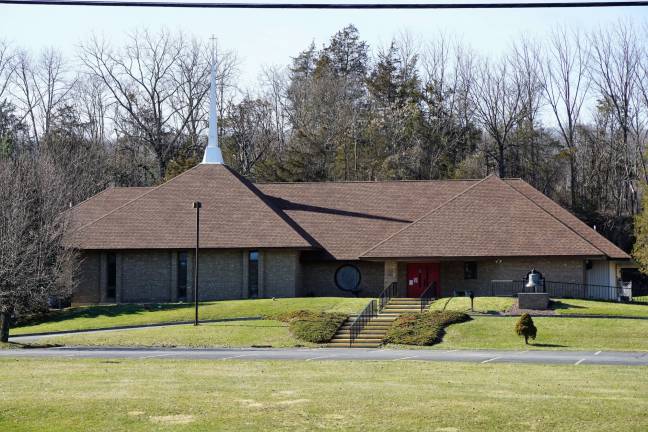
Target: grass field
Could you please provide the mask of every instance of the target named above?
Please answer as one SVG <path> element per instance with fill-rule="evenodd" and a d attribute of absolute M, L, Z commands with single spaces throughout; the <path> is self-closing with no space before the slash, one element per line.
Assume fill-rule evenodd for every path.
<path fill-rule="evenodd" d="M 590 300 L 568 299 L 554 299 L 553 304 L 557 314 L 600 315 L 610 315 L 634 317 L 648 317 L 648 304 L 633 304 Z M 488 313 L 492 314 L 507 311 L 517 299 L 506 297 L 476 297 L 474 300 L 474 306 L 475 312 Z M 431 306 L 432 309 L 439 309 L 452 310 L 466 312 L 470 312 L 470 299 L 467 297 L 456 297 L 454 298 L 444 298 L 434 301 Z"/>
<path fill-rule="evenodd" d="M 510 308 L 513 305 L 514 299 L 509 297 L 476 297 L 474 300 L 474 312 L 491 313 L 503 312 Z M 470 297 L 455 297 L 453 298 L 442 298 L 435 301 L 430 305 L 430 309 L 437 310 L 448 310 L 464 312 L 470 312 Z"/>
<path fill-rule="evenodd" d="M 563 349 L 648 351 L 648 320 L 581 318 L 565 318 L 533 317 L 534 323 L 538 330 L 538 335 L 532 346 L 525 347 L 523 339 L 514 334 L 514 327 L 518 317 L 477 317 L 471 321 L 447 327 L 443 342 L 433 347 L 443 349 L 478 348 L 509 349 Z"/>
<path fill-rule="evenodd" d="M 33 333 L 108 328 L 118 326 L 126 326 L 185 321 L 192 321 L 194 312 L 192 304 L 175 304 L 156 304 L 140 305 L 134 304 L 95 306 L 72 308 L 50 314 L 35 322 L 11 330 L 12 335 Z M 200 304 L 200 317 L 205 320 L 214 319 L 253 317 L 254 316 L 275 317 L 282 313 L 303 309 L 317 311 L 351 313 L 361 311 L 368 299 L 353 298 L 320 297 L 322 298 L 293 298 L 277 299 L 237 300 L 206 302 Z"/>
<path fill-rule="evenodd" d="M 206 323 L 199 326 L 187 325 L 94 333 L 52 337 L 38 341 L 42 344 L 82 345 L 87 346 L 124 346 L 139 347 L 144 346 L 167 347 L 189 347 L 193 348 L 216 347 L 250 347 L 254 346 L 277 347 L 316 346 L 294 338 L 290 333 L 287 324 L 273 320 L 255 320 L 253 321 L 234 321 L 218 323 Z"/>
<path fill-rule="evenodd" d="M 583 314 L 594 315 L 611 315 L 635 317 L 648 317 L 648 305 L 640 304 L 631 304 L 615 302 L 596 301 L 590 300 L 566 299 L 554 300 L 554 306 L 558 314 L 575 314 L 579 315 Z"/>
<path fill-rule="evenodd" d="M 525 346 L 523 340 L 514 333 L 514 327 L 517 317 L 476 317 L 472 321 L 447 327 L 441 343 L 432 347 L 443 349 L 528 349 L 609 350 L 648 351 L 648 320 L 576 318 L 557 318 L 535 317 L 534 321 L 538 330 L 538 336 L 531 346 Z M 268 346 L 276 347 L 315 346 L 292 337 L 286 323 L 272 320 L 260 320 L 204 324 L 196 328 L 192 325 L 67 335 L 42 339 L 38 344 L 51 344 L 101 346 L 149 346 L 172 347 L 235 347 Z"/>
<path fill-rule="evenodd" d="M 276 431 L 346 430 L 405 431 L 419 430 L 449 432 L 530 430 L 545 431 L 644 431 L 648 429 L 648 367 L 562 366 L 405 362 L 197 361 L 145 360 L 17 360 L 1 359 L 0 430 L 16 432 L 36 431 L 61 432 L 88 431 Z"/>

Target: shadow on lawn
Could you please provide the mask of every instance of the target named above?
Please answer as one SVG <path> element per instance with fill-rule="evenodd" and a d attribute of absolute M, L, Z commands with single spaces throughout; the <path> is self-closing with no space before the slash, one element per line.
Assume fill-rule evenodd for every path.
<path fill-rule="evenodd" d="M 537 347 L 556 348 L 568 348 L 568 346 L 564 345 L 556 344 L 552 344 L 536 343 L 532 343 L 529 345 Z"/>
<path fill-rule="evenodd" d="M 73 308 L 58 311 L 54 311 L 30 317 L 19 322 L 17 327 L 36 325 L 47 322 L 47 323 L 58 322 L 78 318 L 116 317 L 137 314 L 154 311 L 164 311 L 182 309 L 190 309 L 194 305 L 187 303 L 166 303 L 162 304 L 133 304 L 93 306 Z"/>
<path fill-rule="evenodd" d="M 550 309 L 556 310 L 561 309 L 589 309 L 586 307 L 573 304 L 566 304 L 559 300 L 551 300 L 549 305 Z"/>

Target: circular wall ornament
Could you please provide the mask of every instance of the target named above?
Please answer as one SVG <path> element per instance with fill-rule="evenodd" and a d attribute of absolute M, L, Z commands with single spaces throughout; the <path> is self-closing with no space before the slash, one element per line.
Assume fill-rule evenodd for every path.
<path fill-rule="evenodd" d="M 335 283 L 338 288 L 343 291 L 349 292 L 356 293 L 360 291 L 359 287 L 362 279 L 360 270 L 356 266 L 349 264 L 344 264 L 337 269 L 334 277 Z"/>

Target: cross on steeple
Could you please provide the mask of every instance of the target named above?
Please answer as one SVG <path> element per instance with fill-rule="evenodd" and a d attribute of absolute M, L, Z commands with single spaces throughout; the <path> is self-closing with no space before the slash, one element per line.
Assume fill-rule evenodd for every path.
<path fill-rule="evenodd" d="M 216 62 L 217 50 L 218 39 L 213 35 L 210 37 L 211 47 L 211 60 L 212 66 L 214 66 Z"/>

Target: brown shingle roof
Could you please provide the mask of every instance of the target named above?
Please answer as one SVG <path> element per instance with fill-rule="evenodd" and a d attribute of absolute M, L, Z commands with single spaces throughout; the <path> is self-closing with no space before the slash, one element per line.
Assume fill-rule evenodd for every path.
<path fill-rule="evenodd" d="M 443 203 L 475 182 L 474 180 L 450 180 L 443 181 L 346 182 L 288 183 L 257 184 L 258 188 L 267 195 L 292 219 L 307 232 L 333 257 L 340 260 L 356 260 L 361 253 Z"/>
<path fill-rule="evenodd" d="M 553 216 L 569 227 L 609 257 L 615 259 L 630 259 L 630 256 L 603 236 L 598 233 L 571 213 L 523 180 L 519 179 L 508 179 L 507 182 L 519 192 L 524 195 Z"/>
<path fill-rule="evenodd" d="M 558 205 L 523 181 L 517 179 L 501 180 L 494 176 L 483 180 L 291 183 L 252 184 L 223 165 L 200 165 L 156 188 L 111 188 L 71 209 L 73 231 L 69 237 L 71 244 L 82 249 L 192 248 L 194 244 L 195 214 L 191 204 L 196 199 L 203 203 L 201 214 L 201 246 L 208 248 L 320 248 L 330 257 L 341 260 L 388 258 L 505 256 L 520 255 L 605 256 L 624 260 L 629 256 Z"/>
<path fill-rule="evenodd" d="M 193 201 L 201 201 L 201 246 L 207 248 L 268 248 L 277 247 L 310 248 L 311 244 L 291 226 L 292 222 L 266 202 L 264 196 L 249 182 L 241 178 L 224 165 L 199 165 L 194 168 L 157 187 L 150 189 L 99 218 L 76 229 L 70 236 L 70 243 L 81 249 L 137 249 L 160 248 L 192 248 L 195 242 L 195 211 L 192 207 Z"/>
<path fill-rule="evenodd" d="M 491 176 L 473 185 L 411 224 L 366 251 L 361 257 L 368 258 L 403 257 L 470 257 L 501 256 L 601 256 L 605 253 L 509 184 L 495 176 Z"/>
<path fill-rule="evenodd" d="M 71 218 L 70 223 L 73 231 L 100 218 L 115 209 L 123 205 L 149 191 L 154 188 L 146 187 L 111 187 L 78 204 L 69 211 Z"/>

